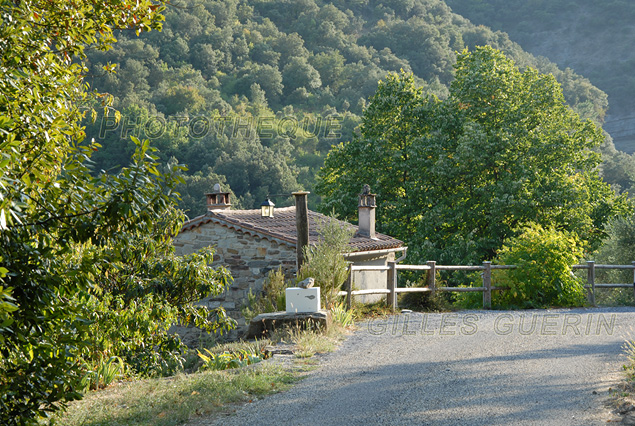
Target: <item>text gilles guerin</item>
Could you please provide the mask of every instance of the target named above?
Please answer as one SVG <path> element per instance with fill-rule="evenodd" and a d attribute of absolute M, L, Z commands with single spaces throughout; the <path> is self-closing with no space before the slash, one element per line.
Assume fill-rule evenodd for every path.
<path fill-rule="evenodd" d="M 501 313 L 487 319 L 476 313 L 456 314 L 458 313 L 430 314 L 403 314 L 383 319 L 375 318 L 368 321 L 368 332 L 373 335 L 389 334 L 402 336 L 411 335 L 447 336 L 466 335 L 473 335 L 480 331 L 490 330 L 499 335 L 508 335 L 514 333 L 521 335 L 541 335 L 545 336 L 568 335 L 582 336 L 606 334 L 612 335 L 614 331 L 616 314 L 578 314 L 574 313 L 522 314 Z"/>

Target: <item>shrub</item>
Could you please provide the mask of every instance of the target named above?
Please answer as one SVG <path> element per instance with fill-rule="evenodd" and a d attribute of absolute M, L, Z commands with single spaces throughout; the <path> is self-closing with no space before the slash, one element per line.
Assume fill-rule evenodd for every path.
<path fill-rule="evenodd" d="M 517 265 L 516 269 L 503 270 L 499 275 L 501 282 L 495 284 L 509 287 L 499 296 L 500 303 L 509 307 L 532 308 L 538 308 L 552 306 L 579 306 L 585 303 L 585 295 L 583 285 L 571 272 L 571 265 L 575 264 L 583 255 L 582 244 L 573 234 L 551 228 L 545 228 L 535 223 L 521 230 L 521 234 L 506 241 L 497 256 L 497 263 L 507 265 Z"/>
<path fill-rule="evenodd" d="M 270 271 L 263 285 L 262 294 L 256 295 L 249 289 L 247 305 L 241 311 L 247 322 L 262 313 L 281 311 L 286 309 L 286 299 L 285 290 L 287 286 L 285 280 L 284 274 L 281 268 L 277 268 L 279 269 Z"/>
<path fill-rule="evenodd" d="M 169 326 L 178 321 L 178 308 L 152 295 L 126 302 L 123 297 L 106 293 L 99 297 L 94 296 L 85 302 L 86 319 L 91 322 L 86 338 L 91 344 L 81 354 L 81 358 L 84 362 L 88 373 L 98 371 L 104 360 L 114 357 L 121 359 L 125 365 L 125 373 L 143 376 L 166 376 L 171 375 L 182 369 L 186 348 L 177 335 L 167 333 Z"/>
<path fill-rule="evenodd" d="M 211 310 L 204 306 L 194 305 L 197 301 L 211 294 L 220 294 L 232 280 L 225 268 L 210 268 L 213 258 L 213 249 L 205 249 L 187 256 L 176 256 L 170 236 L 180 229 L 181 216 L 175 209 L 167 209 L 162 219 L 166 222 L 151 232 L 129 232 L 101 246 L 87 244 L 77 249 L 70 263 L 86 263 L 92 259 L 91 270 L 94 285 L 88 292 L 79 294 L 69 302 L 73 308 L 83 313 L 83 317 L 88 326 L 83 332 L 83 340 L 89 343 L 78 354 L 86 374 L 97 371 L 105 361 L 114 357 L 122 360 L 127 374 L 143 376 L 168 376 L 182 370 L 187 348 L 177 335 L 167 332 L 171 325 L 194 325 L 210 332 L 225 332 L 235 325 L 222 309 Z"/>
<path fill-rule="evenodd" d="M 437 291 L 433 294 L 432 292 L 416 292 L 399 294 L 398 299 L 398 304 L 404 308 L 422 312 L 439 312 L 451 310 L 452 306 L 449 300 L 451 296 L 448 292 Z M 402 279 L 400 272 L 400 283 L 405 283 L 404 287 L 419 288 L 428 286 L 428 275 L 429 271 L 422 273 L 418 271 L 405 271 L 409 274 L 403 274 L 405 279 Z M 444 286 L 450 286 L 447 280 L 443 279 L 441 275 L 441 271 L 436 271 L 436 282 L 437 287 Z"/>
<path fill-rule="evenodd" d="M 297 282 L 310 277 L 315 278 L 315 286 L 319 286 L 324 307 L 329 310 L 337 300 L 337 294 L 348 275 L 348 263 L 342 255 L 348 251 L 348 244 L 354 232 L 352 228 L 342 226 L 338 220 L 330 218 L 319 224 L 320 240 L 316 245 L 306 247 L 304 255 L 305 262 L 298 272 Z"/>

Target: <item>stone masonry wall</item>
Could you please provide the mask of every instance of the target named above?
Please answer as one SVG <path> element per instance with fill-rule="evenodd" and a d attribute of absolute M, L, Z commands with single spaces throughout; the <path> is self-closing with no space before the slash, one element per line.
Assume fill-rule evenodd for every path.
<path fill-rule="evenodd" d="M 295 247 L 283 241 L 265 239 L 245 233 L 241 231 L 211 222 L 180 233 L 173 241 L 177 255 L 186 255 L 205 247 L 212 246 L 216 249 L 212 266 L 224 266 L 229 269 L 234 280 L 231 286 L 222 294 L 203 299 L 199 303 L 204 304 L 211 308 L 224 307 L 230 317 L 237 321 L 239 327 L 230 334 L 229 338 L 234 339 L 241 336 L 246 331 L 247 325 L 240 311 L 246 302 L 249 289 L 255 294 L 260 294 L 265 278 L 270 271 L 281 267 L 288 277 L 296 270 L 296 254 Z M 180 329 L 176 331 L 183 336 L 186 341 L 197 338 L 200 333 L 196 330 L 192 330 L 184 336 L 185 330 Z"/>

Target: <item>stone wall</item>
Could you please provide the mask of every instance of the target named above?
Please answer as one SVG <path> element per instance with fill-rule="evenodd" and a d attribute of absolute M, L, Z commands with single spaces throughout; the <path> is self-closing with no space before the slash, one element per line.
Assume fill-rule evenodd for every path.
<path fill-rule="evenodd" d="M 248 325 L 241 313 L 241 309 L 246 301 L 250 288 L 254 294 L 258 294 L 261 290 L 266 277 L 270 271 L 281 267 L 287 276 L 291 276 L 295 272 L 296 266 L 296 253 L 295 246 L 280 240 L 261 238 L 214 222 L 210 222 L 189 230 L 184 231 L 175 237 L 174 244 L 177 255 L 183 255 L 190 254 L 204 247 L 213 246 L 215 250 L 213 266 L 224 266 L 229 269 L 234 280 L 232 284 L 223 294 L 206 298 L 198 302 L 206 305 L 210 308 L 224 307 L 228 314 L 237 321 L 239 327 L 230 334 L 229 338 L 234 339 L 241 336 L 245 332 Z M 198 338 L 199 331 L 190 330 L 189 339 Z M 185 332 L 182 328 L 177 331 L 187 342 L 188 336 L 183 336 Z"/>

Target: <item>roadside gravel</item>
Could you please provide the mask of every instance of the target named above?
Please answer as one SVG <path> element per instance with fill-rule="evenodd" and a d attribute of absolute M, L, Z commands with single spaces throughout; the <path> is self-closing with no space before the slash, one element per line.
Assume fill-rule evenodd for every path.
<path fill-rule="evenodd" d="M 532 311 L 469 311 L 442 314 L 403 314 L 359 324 L 358 330 L 345 341 L 338 351 L 321 358 L 320 367 L 292 389 L 238 408 L 230 415 L 210 421 L 210 425 L 534 425 L 564 426 L 605 424 L 609 420 L 616 421 L 604 406 L 608 396 L 608 389 L 621 379 L 620 368 L 626 361 L 623 349 L 625 339 L 635 339 L 635 308 L 602 308 L 591 309 Z"/>

